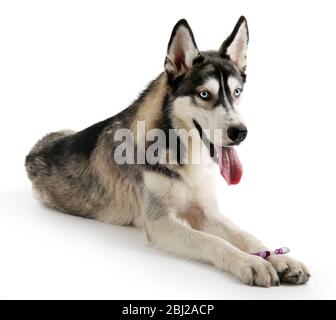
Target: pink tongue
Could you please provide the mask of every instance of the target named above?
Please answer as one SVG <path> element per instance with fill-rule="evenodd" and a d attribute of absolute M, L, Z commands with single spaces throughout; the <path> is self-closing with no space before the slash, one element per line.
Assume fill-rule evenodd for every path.
<path fill-rule="evenodd" d="M 219 163 L 221 175 L 223 176 L 228 184 L 228 185 L 237 184 L 239 183 L 242 175 L 242 170 L 243 172 L 242 166 L 237 154 L 236 150 L 232 147 L 222 147 L 220 148 L 219 157 Z"/>

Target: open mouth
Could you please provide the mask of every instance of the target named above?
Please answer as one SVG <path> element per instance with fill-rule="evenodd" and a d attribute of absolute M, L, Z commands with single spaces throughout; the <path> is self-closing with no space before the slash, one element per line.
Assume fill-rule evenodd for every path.
<path fill-rule="evenodd" d="M 240 182 L 242 175 L 243 169 L 237 153 L 234 147 L 229 145 L 225 146 L 215 146 L 208 138 L 204 132 L 202 128 L 196 120 L 193 120 L 195 126 L 198 131 L 202 141 L 209 149 L 210 156 L 215 162 L 219 164 L 220 173 L 226 181 L 228 185 L 232 185 L 237 184 Z"/>

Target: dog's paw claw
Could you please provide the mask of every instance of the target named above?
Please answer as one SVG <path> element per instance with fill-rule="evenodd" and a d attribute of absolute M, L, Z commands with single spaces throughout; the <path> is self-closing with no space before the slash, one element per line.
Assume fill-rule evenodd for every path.
<path fill-rule="evenodd" d="M 276 269 L 281 282 L 283 283 L 296 284 L 303 284 L 307 282 L 310 278 L 310 274 L 307 269 L 302 263 L 295 260 L 287 256 L 271 256 L 268 260 L 273 266 Z"/>
<path fill-rule="evenodd" d="M 280 286 L 280 281 L 276 271 L 270 263 L 262 258 L 252 256 L 248 256 L 241 260 L 240 265 L 237 271 L 239 272 L 234 274 L 245 283 L 251 286 L 258 286 L 267 288 L 273 286 Z"/>

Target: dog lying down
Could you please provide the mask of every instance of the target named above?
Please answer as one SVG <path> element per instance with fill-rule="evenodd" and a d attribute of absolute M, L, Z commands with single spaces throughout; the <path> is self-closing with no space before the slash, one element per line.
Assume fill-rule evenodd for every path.
<path fill-rule="evenodd" d="M 216 268 L 230 273 L 246 284 L 268 287 L 284 282 L 295 284 L 305 283 L 310 275 L 303 264 L 287 256 L 272 255 L 264 259 L 249 253 L 270 250 L 253 236 L 237 227 L 218 211 L 213 184 L 213 171 L 219 171 L 228 184 L 238 184 L 242 175 L 242 167 L 235 149 L 247 136 L 247 129 L 239 112 L 239 105 L 246 77 L 246 56 L 249 37 L 246 18 L 241 17 L 231 33 L 217 51 L 199 51 L 193 33 L 186 20 L 180 20 L 173 29 L 169 43 L 163 72 L 154 79 L 134 103 L 118 114 L 78 132 L 68 131 L 53 132 L 42 138 L 32 149 L 26 159 L 25 166 L 35 192 L 45 205 L 67 213 L 120 225 L 132 225 L 142 229 L 148 242 L 172 254 L 213 264 Z"/>

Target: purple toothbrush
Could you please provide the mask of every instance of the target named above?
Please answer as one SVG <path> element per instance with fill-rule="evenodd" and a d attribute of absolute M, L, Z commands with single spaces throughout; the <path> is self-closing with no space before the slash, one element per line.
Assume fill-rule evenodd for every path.
<path fill-rule="evenodd" d="M 273 251 L 268 251 L 268 250 L 252 253 L 250 254 L 255 255 L 256 255 L 261 257 L 265 259 L 271 255 L 280 255 L 288 253 L 290 251 L 288 247 L 283 247 L 276 249 Z"/>

